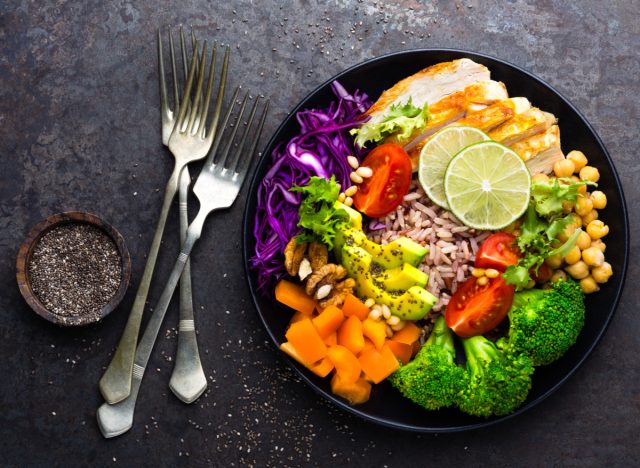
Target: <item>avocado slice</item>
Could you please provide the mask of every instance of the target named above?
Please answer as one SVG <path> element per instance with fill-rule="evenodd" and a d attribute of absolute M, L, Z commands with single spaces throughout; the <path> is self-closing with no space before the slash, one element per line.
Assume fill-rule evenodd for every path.
<path fill-rule="evenodd" d="M 334 251 L 339 262 L 341 262 L 341 253 L 343 245 L 355 245 L 361 247 L 369 253 L 378 264 L 386 269 L 391 269 L 401 267 L 406 263 L 417 267 L 428 253 L 428 249 L 413 241 L 405 237 L 399 238 L 385 245 L 381 245 L 368 239 L 363 231 L 354 227 L 339 229 L 334 239 Z"/>
<path fill-rule="evenodd" d="M 419 286 L 423 288 L 427 285 L 428 279 L 428 275 L 412 265 L 405 262 L 402 266 L 391 269 L 383 269 L 377 274 L 375 273 L 376 269 L 376 264 L 372 270 L 374 280 L 382 286 L 386 291 L 406 290 L 413 286 Z"/>
<path fill-rule="evenodd" d="M 438 299 L 420 286 L 413 285 L 402 292 L 398 291 L 387 291 L 376 283 L 372 274 L 373 256 L 363 248 L 356 245 L 344 244 L 341 252 L 342 262 L 348 273 L 356 282 L 356 292 L 360 297 L 372 298 L 379 304 L 384 304 L 388 306 L 393 314 L 404 320 L 418 320 L 423 318 L 431 309 Z"/>

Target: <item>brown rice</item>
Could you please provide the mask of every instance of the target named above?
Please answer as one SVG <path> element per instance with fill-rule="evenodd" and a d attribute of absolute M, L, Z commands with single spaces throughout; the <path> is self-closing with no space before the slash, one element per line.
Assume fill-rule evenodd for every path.
<path fill-rule="evenodd" d="M 439 299 L 433 308 L 433 312 L 442 312 L 460 283 L 464 282 L 470 274 L 480 243 L 490 235 L 490 231 L 479 231 L 469 228 L 458 221 L 452 213 L 434 204 L 426 195 L 418 182 L 414 180 L 403 202 L 396 210 L 380 220 L 386 227 L 382 229 L 369 231 L 368 237 L 375 242 L 386 244 L 402 236 L 407 237 L 429 248 L 429 253 L 419 268 L 429 275 L 427 289 Z"/>

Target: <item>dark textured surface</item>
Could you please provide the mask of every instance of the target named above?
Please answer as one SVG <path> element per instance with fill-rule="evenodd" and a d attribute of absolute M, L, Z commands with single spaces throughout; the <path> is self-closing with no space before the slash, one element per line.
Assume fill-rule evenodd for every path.
<path fill-rule="evenodd" d="M 94 1 L 8 2 L 0 6 L 0 279 L 4 291 L 0 299 L 0 349 L 5 380 L 0 385 L 0 464 L 129 465 L 321 465 L 350 462 L 359 466 L 442 464 L 628 466 L 637 463 L 640 410 L 638 349 L 640 328 L 636 307 L 640 296 L 633 283 L 640 273 L 635 259 L 640 171 L 638 157 L 640 13 L 636 2 L 511 2 L 404 2 L 391 6 L 372 3 L 260 2 L 102 2 Z M 59 329 L 37 316 L 24 303 L 15 284 L 15 259 L 19 244 L 32 225 L 53 212 L 89 209 L 109 221 L 125 236 L 133 260 L 132 284 L 139 280 L 161 203 L 161 191 L 171 169 L 171 157 L 161 145 L 155 51 L 155 28 L 168 24 L 193 24 L 197 35 L 231 43 L 233 82 L 272 96 L 273 105 L 263 141 L 286 113 L 313 87 L 349 65 L 387 52 L 414 47 L 460 47 L 498 56 L 534 72 L 561 91 L 587 116 L 605 142 L 621 176 L 629 203 L 632 237 L 629 286 L 606 336 L 587 362 L 558 392 L 528 414 L 486 430 L 464 434 L 420 435 L 402 433 L 370 425 L 330 407 L 296 379 L 270 344 L 251 306 L 241 266 L 240 234 L 244 192 L 232 209 L 211 218 L 193 259 L 195 300 L 203 362 L 209 379 L 209 391 L 190 408 L 177 401 L 167 389 L 176 341 L 177 308 L 171 308 L 142 387 L 133 430 L 116 440 L 103 441 L 95 422 L 95 410 L 101 401 L 96 385 L 123 328 L 135 288 L 130 289 L 122 305 L 102 323 L 81 329 Z M 177 216 L 171 215 L 156 277 L 166 277 L 177 245 Z M 151 291 L 152 302 L 160 295 L 157 287 Z"/>

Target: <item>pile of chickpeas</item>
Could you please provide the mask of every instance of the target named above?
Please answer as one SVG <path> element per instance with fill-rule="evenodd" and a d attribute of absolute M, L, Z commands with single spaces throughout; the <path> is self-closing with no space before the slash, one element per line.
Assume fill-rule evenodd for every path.
<path fill-rule="evenodd" d="M 609 232 L 609 228 L 599 217 L 599 210 L 603 210 L 607 204 L 607 197 L 601 190 L 588 191 L 588 186 L 579 187 L 579 195 L 575 203 L 566 203 L 563 208 L 567 214 L 571 213 L 573 220 L 557 238 L 563 243 L 579 228 L 583 229 L 578 238 L 575 246 L 564 258 L 558 257 L 550 257 L 545 260 L 546 264 L 555 271 L 552 276 L 552 280 L 564 278 L 568 275 L 579 281 L 584 294 L 589 294 L 599 290 L 599 285 L 607 282 L 612 275 L 612 267 L 605 259 L 606 244 L 602 240 Z M 577 182 L 585 180 L 597 183 L 600 177 L 598 169 L 589 165 L 586 156 L 580 151 L 571 151 L 564 160 L 556 162 L 553 167 L 555 177 L 571 178 Z M 533 181 L 542 181 L 550 179 L 546 174 L 538 174 L 533 177 Z"/>

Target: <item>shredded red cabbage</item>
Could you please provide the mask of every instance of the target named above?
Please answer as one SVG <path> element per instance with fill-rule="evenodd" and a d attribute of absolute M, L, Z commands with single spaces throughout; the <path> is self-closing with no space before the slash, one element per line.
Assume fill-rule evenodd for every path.
<path fill-rule="evenodd" d="M 299 220 L 298 212 L 301 194 L 288 192 L 293 185 L 305 185 L 311 176 L 320 176 L 329 179 L 333 174 L 344 189 L 350 184 L 349 177 L 351 170 L 346 157 L 352 154 L 361 160 L 366 150 L 355 147 L 349 130 L 362 123 L 361 116 L 372 104 L 367 95 L 357 91 L 351 94 L 335 80 L 330 86 L 337 99 L 331 102 L 327 108 L 302 110 L 296 116 L 301 132 L 286 144 L 277 145 L 271 156 L 273 165 L 267 173 L 258 188 L 257 210 L 255 216 L 254 235 L 256 240 L 255 253 L 249 263 L 257 271 L 259 288 L 262 292 L 285 275 L 283 252 L 288 241 L 300 231 L 297 225 Z"/>

